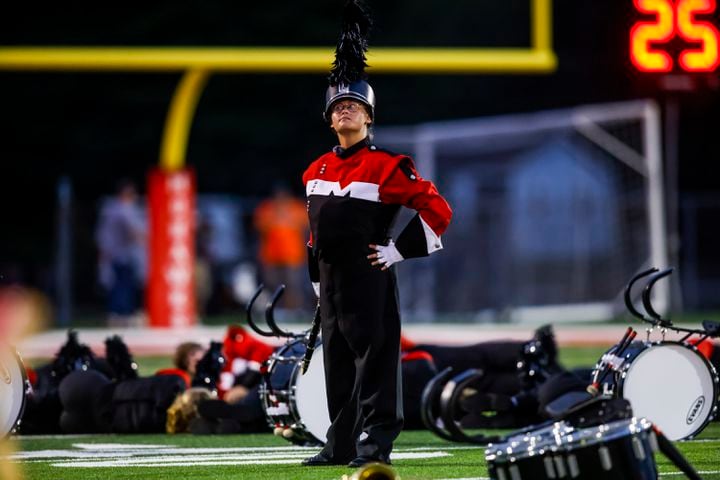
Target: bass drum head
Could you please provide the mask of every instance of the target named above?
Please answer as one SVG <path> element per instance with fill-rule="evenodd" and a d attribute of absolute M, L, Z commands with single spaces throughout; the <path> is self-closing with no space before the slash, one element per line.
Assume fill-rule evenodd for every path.
<path fill-rule="evenodd" d="M 668 343 L 653 344 L 644 349 L 632 360 L 621 382 L 620 395 L 630 401 L 635 416 L 647 418 L 658 426 L 669 440 L 679 440 L 691 437 L 703 429 L 710 419 L 717 395 L 716 373 L 704 358 L 689 347 L 679 343 Z"/>
<path fill-rule="evenodd" d="M 25 395 L 26 375 L 25 370 L 18 356 L 12 351 L 5 348 L 0 348 L 0 439 L 13 432 L 14 429 L 23 412 L 25 403 Z"/>
<path fill-rule="evenodd" d="M 322 345 L 318 344 L 315 350 L 307 372 L 303 375 L 299 372 L 300 368 L 298 365 L 298 373 L 295 386 L 295 393 L 296 407 L 301 420 L 307 431 L 322 443 L 326 443 L 326 434 L 331 424 L 328 411 L 327 402 Z"/>

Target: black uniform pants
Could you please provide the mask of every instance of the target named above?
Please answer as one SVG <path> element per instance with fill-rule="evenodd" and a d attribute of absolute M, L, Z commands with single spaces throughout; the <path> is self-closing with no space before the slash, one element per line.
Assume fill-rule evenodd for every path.
<path fill-rule="evenodd" d="M 353 460 L 357 455 L 388 461 L 394 439 L 401 432 L 403 421 L 401 376 L 399 367 L 400 349 L 400 319 L 398 307 L 396 279 L 393 270 L 382 271 L 363 257 L 351 262 L 329 264 L 320 259 L 321 310 L 323 349 L 328 407 L 332 424 L 327 433 L 327 442 L 323 450 L 325 455 L 340 461 Z"/>

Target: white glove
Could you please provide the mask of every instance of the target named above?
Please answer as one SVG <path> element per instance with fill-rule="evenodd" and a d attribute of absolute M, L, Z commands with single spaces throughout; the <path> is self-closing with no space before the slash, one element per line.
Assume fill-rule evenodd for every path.
<path fill-rule="evenodd" d="M 398 263 L 404 260 L 404 258 L 396 248 L 394 243 L 391 239 L 387 246 L 379 245 L 368 245 L 378 253 L 371 254 L 366 258 L 373 260 L 371 265 L 377 265 L 383 267 L 380 269 L 384 270 L 388 269 L 391 265 Z"/>
<path fill-rule="evenodd" d="M 321 297 L 320 296 L 320 283 L 318 282 L 312 282 L 311 281 L 314 292 L 315 293 L 317 298 Z"/>

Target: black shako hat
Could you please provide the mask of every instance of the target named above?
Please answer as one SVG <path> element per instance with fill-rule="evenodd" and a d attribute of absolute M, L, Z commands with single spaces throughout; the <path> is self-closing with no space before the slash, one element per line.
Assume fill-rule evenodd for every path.
<path fill-rule="evenodd" d="M 330 121 L 331 113 L 331 106 L 336 102 L 343 99 L 351 99 L 359 101 L 365 105 L 371 118 L 374 118 L 375 100 L 375 94 L 370 84 L 366 81 L 367 75 L 364 70 L 367 66 L 365 54 L 368 48 L 367 35 L 372 25 L 372 21 L 366 9 L 359 0 L 347 0 L 344 7 L 342 28 L 335 51 L 335 59 L 329 77 L 329 86 L 326 92 L 324 116 L 326 121 Z"/>

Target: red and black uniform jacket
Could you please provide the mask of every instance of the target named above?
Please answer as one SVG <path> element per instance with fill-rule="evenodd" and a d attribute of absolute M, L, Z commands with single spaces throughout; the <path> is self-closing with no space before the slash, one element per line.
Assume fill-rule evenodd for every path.
<path fill-rule="evenodd" d="M 442 248 L 440 236 L 448 226 L 452 213 L 451 208 L 432 183 L 420 177 L 409 157 L 380 149 L 366 139 L 344 150 L 337 147 L 314 161 L 303 174 L 311 231 L 310 269 L 312 281 L 320 281 L 316 266 L 319 258 L 328 263 L 339 263 L 372 253 L 368 244 L 387 244 L 392 226 L 401 206 L 416 210 L 417 214 L 397 237 L 394 244 L 404 259 L 425 256 Z"/>

